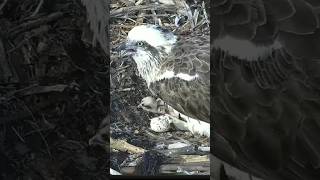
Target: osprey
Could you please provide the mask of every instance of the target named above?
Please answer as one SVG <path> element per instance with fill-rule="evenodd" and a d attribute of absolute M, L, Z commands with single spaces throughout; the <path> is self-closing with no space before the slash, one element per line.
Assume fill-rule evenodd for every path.
<path fill-rule="evenodd" d="M 145 79 L 151 91 L 175 109 L 184 115 L 210 123 L 210 114 L 214 123 L 211 138 L 213 148 L 212 152 L 215 157 L 212 163 L 213 175 L 216 179 L 228 179 L 233 172 L 233 179 L 237 179 L 239 174 L 234 174 L 234 168 L 228 168 L 230 165 L 257 177 L 268 180 L 315 180 L 320 179 L 320 33 L 320 1 L 306 0 L 213 0 L 210 5 L 213 30 L 210 37 L 211 43 L 211 50 L 208 45 L 209 36 L 194 35 L 178 37 L 160 27 L 148 25 L 136 27 L 129 32 L 126 48 L 137 64 L 140 75 Z M 209 98 L 209 91 L 211 85 L 211 102 Z M 210 59 L 208 53 L 210 49 Z"/>
<path fill-rule="evenodd" d="M 188 128 L 191 132 L 209 136 L 210 134 L 210 125 L 203 122 L 209 122 L 210 106 L 210 60 L 209 56 L 210 50 L 210 40 L 209 35 L 198 36 L 194 35 L 178 37 L 168 30 L 156 25 L 147 24 L 138 26 L 129 31 L 127 39 L 124 45 L 120 49 L 124 50 L 124 54 L 132 57 L 137 65 L 137 68 L 140 75 L 146 82 L 148 87 L 152 93 L 178 112 L 186 119 Z M 152 119 L 151 123 L 155 122 Z"/>

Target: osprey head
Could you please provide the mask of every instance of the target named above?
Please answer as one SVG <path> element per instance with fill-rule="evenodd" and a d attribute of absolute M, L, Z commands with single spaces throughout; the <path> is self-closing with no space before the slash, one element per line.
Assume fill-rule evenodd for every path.
<path fill-rule="evenodd" d="M 148 25 L 143 25 L 137 26 L 130 30 L 128 34 L 126 42 L 119 47 L 119 51 L 120 50 L 126 55 L 128 55 L 132 56 L 136 61 L 135 57 L 139 57 L 147 55 L 154 55 L 159 52 L 161 52 L 170 53 L 171 49 L 176 41 L 176 37 L 172 32 L 157 25 L 146 24 Z"/>
<path fill-rule="evenodd" d="M 177 41 L 177 37 L 170 31 L 159 26 L 147 24 L 148 25 L 143 25 L 137 26 L 130 30 L 127 37 L 126 42 L 121 45 L 118 49 L 123 56 L 131 56 L 137 64 L 138 70 L 141 76 L 148 82 L 152 81 L 160 63 L 162 59 L 165 59 L 165 56 L 169 54 L 172 48 Z"/>

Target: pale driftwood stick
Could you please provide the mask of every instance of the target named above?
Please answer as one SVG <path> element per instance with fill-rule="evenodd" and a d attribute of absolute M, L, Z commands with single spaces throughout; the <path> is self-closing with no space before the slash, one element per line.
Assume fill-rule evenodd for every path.
<path fill-rule="evenodd" d="M 174 157 L 170 160 L 167 162 L 165 163 L 180 164 L 197 163 L 210 163 L 209 155 L 180 155 L 176 157 Z"/>
<path fill-rule="evenodd" d="M 183 170 L 187 171 L 192 172 L 193 175 L 210 175 L 210 167 L 209 165 L 193 164 L 184 165 L 176 164 L 163 164 L 165 165 L 161 165 L 159 170 L 159 174 L 163 174 L 161 175 L 167 174 L 174 175 L 179 174 L 179 171 Z M 128 167 L 123 167 L 120 169 L 120 173 L 123 175 L 136 175 L 136 167 L 134 166 L 126 166 Z"/>
<path fill-rule="evenodd" d="M 203 156 L 195 155 L 179 155 L 181 156 L 173 157 L 160 166 L 159 174 L 170 174 L 172 175 L 179 174 L 179 171 L 186 171 L 192 173 L 190 174 L 199 175 L 209 175 L 210 173 L 210 165 L 209 156 L 207 155 Z M 126 166 L 121 168 L 120 173 L 127 175 L 135 175 L 136 173 L 136 166 Z"/>
<path fill-rule="evenodd" d="M 145 152 L 146 150 L 140 147 L 135 146 L 126 142 L 125 140 L 116 140 L 112 138 L 110 138 L 110 146 L 111 148 L 116 149 L 120 151 L 127 152 L 131 154 L 141 154 Z"/>
<path fill-rule="evenodd" d="M 208 163 L 191 163 L 187 164 L 165 164 L 160 166 L 160 172 L 165 171 L 175 171 L 175 172 L 180 169 L 182 170 L 191 171 L 197 171 L 210 172 L 210 164 Z"/>

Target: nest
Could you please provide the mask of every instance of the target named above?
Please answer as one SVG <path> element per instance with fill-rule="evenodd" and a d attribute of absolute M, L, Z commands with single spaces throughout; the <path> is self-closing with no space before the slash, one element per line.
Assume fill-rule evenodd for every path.
<path fill-rule="evenodd" d="M 111 1 L 110 18 L 110 31 L 101 31 L 108 21 L 107 16 L 97 6 L 102 6 L 108 2 L 102 0 L 95 4 L 90 0 L 59 0 L 55 1 L 31 0 L 20 1 L 16 0 L 0 0 L 0 163 L 0 179 L 105 179 L 108 173 L 110 154 L 112 168 L 125 174 L 208 174 L 209 168 L 206 150 L 202 145 L 208 146 L 207 139 L 196 137 L 187 132 L 174 131 L 160 134 L 149 131 L 149 121 L 155 114 L 145 112 L 137 108 L 142 98 L 150 95 L 144 83 L 137 74 L 134 63 L 120 60 L 112 49 L 122 42 L 131 28 L 142 23 L 160 24 L 177 33 L 187 33 L 195 30 L 208 28 L 208 20 L 202 1 L 169 1 L 159 0 L 159 2 L 147 1 Z M 108 146 L 110 124 L 111 145 L 115 148 L 110 153 Z M 110 44 L 103 38 L 110 35 Z M 154 171 L 160 166 L 161 172 Z M 111 50 L 110 61 L 108 48 Z M 169 157 L 162 154 L 173 154 Z"/>
<path fill-rule="evenodd" d="M 157 133 L 150 130 L 150 119 L 159 115 L 152 113 L 143 111 L 137 107 L 143 98 L 151 95 L 143 79 L 139 78 L 135 63 L 129 59 L 120 59 L 118 53 L 113 51 L 120 43 L 124 42 L 128 32 L 135 26 L 143 24 L 157 24 L 166 28 L 172 31 L 176 34 L 181 34 L 185 35 L 197 31 L 197 32 L 208 31 L 209 27 L 208 17 L 206 11 L 206 5 L 204 1 L 166 0 L 140 0 L 120 1 L 112 0 L 110 12 L 111 16 L 110 23 L 111 58 L 110 67 L 110 81 L 111 111 L 110 121 L 111 143 L 111 166 L 113 174 L 136 175 L 155 175 L 159 174 L 164 175 L 208 175 L 210 171 L 209 165 L 208 150 L 209 143 L 207 138 L 192 135 L 190 132 L 172 131 L 161 133 Z M 166 154 L 170 154 L 170 156 L 163 156 Z"/>
<path fill-rule="evenodd" d="M 80 1 L 67 0 L 63 1 L 26 0 L 22 2 L 15 0 L 1 0 L 0 5 L 0 141 L 0 179 L 105 179 L 108 174 L 108 153 L 99 147 L 89 146 L 88 141 L 98 130 L 100 122 L 109 114 L 108 91 L 108 58 L 99 46 L 94 47 L 83 38 L 87 28 L 86 12 Z"/>

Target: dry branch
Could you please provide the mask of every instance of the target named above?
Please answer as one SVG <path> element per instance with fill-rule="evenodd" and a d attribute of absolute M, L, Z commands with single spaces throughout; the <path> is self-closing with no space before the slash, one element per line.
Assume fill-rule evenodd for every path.
<path fill-rule="evenodd" d="M 61 12 L 57 12 L 50 14 L 47 16 L 34 20 L 29 21 L 21 24 L 15 27 L 10 30 L 9 31 L 9 35 L 10 37 L 14 37 L 19 34 L 21 33 L 37 27 L 39 26 L 47 23 L 58 19 L 62 17 L 63 15 L 63 13 Z"/>
<path fill-rule="evenodd" d="M 167 162 L 168 164 L 171 163 L 180 164 L 197 163 L 210 163 L 209 156 L 210 155 L 180 155 Z"/>
<path fill-rule="evenodd" d="M 37 14 L 41 8 L 44 2 L 44 0 L 39 0 L 39 2 L 36 9 L 35 10 L 32 14 L 31 17 L 35 16 Z"/>
<path fill-rule="evenodd" d="M 135 146 L 131 144 L 130 144 L 124 140 L 116 140 L 112 138 L 110 138 L 110 146 L 112 149 L 116 149 L 120 151 L 127 152 L 133 154 L 141 154 L 145 152 L 145 149 Z"/>
<path fill-rule="evenodd" d="M 160 166 L 160 172 L 165 172 L 172 171 L 172 173 L 180 171 L 191 171 L 191 172 L 195 171 L 210 172 L 210 164 L 208 163 L 191 163 L 187 164 L 165 164 Z"/>
<path fill-rule="evenodd" d="M 33 85 L 25 88 L 10 92 L 7 96 L 7 97 L 16 96 L 20 96 L 18 97 L 31 95 L 35 94 L 39 94 L 53 92 L 63 92 L 68 86 L 69 85 L 58 84 L 57 85 L 47 86 L 35 86 Z"/>
<path fill-rule="evenodd" d="M 159 174 L 168 174 L 172 175 L 183 174 L 204 175 L 209 175 L 210 173 L 210 165 L 209 156 L 187 155 L 182 155 L 175 157 L 168 160 L 164 163 L 160 165 L 159 172 Z M 127 175 L 135 175 L 137 172 L 137 166 L 125 166 L 120 169 L 120 173 Z"/>
<path fill-rule="evenodd" d="M 115 10 L 110 11 L 110 16 L 113 17 L 121 17 L 126 15 L 132 13 L 139 11 L 146 10 L 160 10 L 160 9 L 173 12 L 176 12 L 177 10 L 175 6 L 161 5 L 157 5 L 151 4 L 153 5 L 140 5 L 127 7 L 123 7 Z"/>

